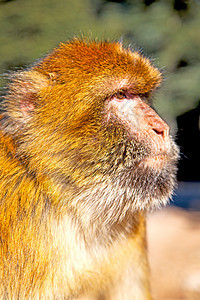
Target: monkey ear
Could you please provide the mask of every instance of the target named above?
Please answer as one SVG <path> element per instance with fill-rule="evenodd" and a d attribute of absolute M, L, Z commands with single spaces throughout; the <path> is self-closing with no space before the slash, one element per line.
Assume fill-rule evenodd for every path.
<path fill-rule="evenodd" d="M 8 111 L 13 112 L 11 117 L 23 119 L 30 116 L 34 109 L 36 108 L 39 96 L 41 90 L 49 85 L 49 78 L 46 76 L 36 71 L 32 70 L 27 70 L 29 71 L 18 72 L 12 75 L 11 78 L 12 82 L 9 87 L 9 92 L 5 99 L 5 103 L 7 107 Z"/>
<path fill-rule="evenodd" d="M 29 116 L 32 111 L 34 110 L 36 103 L 37 95 L 33 90 L 33 88 L 29 82 L 21 82 L 20 85 L 20 87 L 18 91 L 18 106 L 19 110 L 24 117 Z"/>

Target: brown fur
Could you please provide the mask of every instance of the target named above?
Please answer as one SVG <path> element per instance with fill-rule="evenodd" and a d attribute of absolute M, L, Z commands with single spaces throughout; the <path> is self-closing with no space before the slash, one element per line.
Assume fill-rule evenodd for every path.
<path fill-rule="evenodd" d="M 0 180 L 0 243 L 0 299 L 89 299 L 114 300 L 131 299 L 140 300 L 151 299 L 149 288 L 148 267 L 146 253 L 145 210 L 165 204 L 172 193 L 175 179 L 177 152 L 175 145 L 169 137 L 164 167 L 153 168 L 140 162 L 156 153 L 151 140 L 146 133 L 129 133 L 127 127 L 109 107 L 110 100 L 117 92 L 122 90 L 135 95 L 144 95 L 148 99 L 151 93 L 161 83 L 161 74 L 147 59 L 129 49 L 123 49 L 120 43 L 90 41 L 75 39 L 65 44 L 62 44 L 45 58 L 28 70 L 13 74 L 8 93 L 4 99 L 4 110 L 1 121 Z"/>

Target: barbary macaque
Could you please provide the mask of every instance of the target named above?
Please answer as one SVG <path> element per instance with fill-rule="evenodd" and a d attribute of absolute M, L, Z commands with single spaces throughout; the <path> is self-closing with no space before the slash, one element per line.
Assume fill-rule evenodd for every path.
<path fill-rule="evenodd" d="M 147 211 L 166 204 L 173 193 L 175 182 L 178 151 L 169 134 L 169 127 L 151 107 L 152 92 L 161 84 L 162 76 L 158 69 L 153 66 L 150 61 L 139 53 L 128 48 L 124 48 L 120 42 L 106 42 L 92 41 L 85 38 L 76 38 L 66 43 L 62 43 L 48 55 L 27 70 L 17 72 L 11 75 L 7 93 L 4 97 L 2 107 L 0 139 L 1 146 L 0 155 L 0 289 L 0 299 L 19 300 L 57 299 L 136 300 L 152 299 L 150 294 L 146 243 L 145 220 Z"/>

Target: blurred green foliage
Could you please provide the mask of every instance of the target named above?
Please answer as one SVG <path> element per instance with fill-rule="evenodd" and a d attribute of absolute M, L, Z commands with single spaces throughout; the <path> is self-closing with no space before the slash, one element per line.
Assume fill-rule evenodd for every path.
<path fill-rule="evenodd" d="M 65 41 L 76 35 L 84 34 L 96 38 L 123 39 L 125 45 L 131 44 L 133 48 L 142 51 L 148 56 L 155 59 L 154 63 L 162 69 L 166 79 L 155 100 L 156 108 L 171 125 L 177 115 L 193 107 L 200 98 L 200 26 L 200 1 L 172 0 L 160 1 L 146 0 L 142 1 L 136 0 L 36 0 L 0 0 L 0 69 L 1 73 L 31 64 L 38 58 L 44 55 L 61 41 Z M 0 86 L 4 85 L 1 77 Z"/>

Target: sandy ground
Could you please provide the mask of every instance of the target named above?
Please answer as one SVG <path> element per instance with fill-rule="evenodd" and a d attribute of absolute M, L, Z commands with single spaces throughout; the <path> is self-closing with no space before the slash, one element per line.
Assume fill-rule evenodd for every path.
<path fill-rule="evenodd" d="M 152 292 L 155 300 L 183 300 L 187 299 L 196 300 L 200 300 L 200 212 L 191 212 L 172 207 L 168 207 L 149 215 L 147 224 L 148 228 L 148 237 L 149 257 L 151 269 L 152 287 Z"/>

